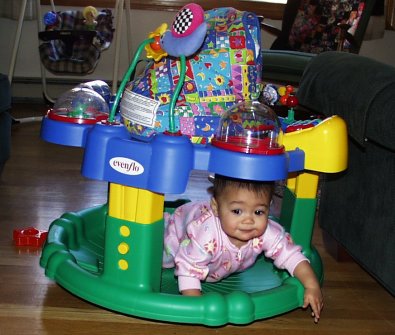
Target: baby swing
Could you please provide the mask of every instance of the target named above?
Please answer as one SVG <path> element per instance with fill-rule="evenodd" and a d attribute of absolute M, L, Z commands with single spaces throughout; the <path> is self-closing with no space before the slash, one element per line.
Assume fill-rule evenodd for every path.
<path fill-rule="evenodd" d="M 320 256 L 311 244 L 317 202 L 316 197 L 319 172 L 333 173 L 345 170 L 347 162 L 347 139 L 345 122 L 336 115 L 310 127 L 287 132 L 282 129 L 293 122 L 287 119 L 280 120 L 271 109 L 256 101 L 245 101 L 227 108 L 219 118 L 217 129 L 210 143 L 192 142 L 191 136 L 183 135 L 174 112 L 176 104 L 190 98 L 184 94 L 192 75 L 186 57 L 190 56 L 204 67 L 211 65 L 196 54 L 204 40 L 211 46 L 216 36 L 226 45 L 223 23 L 230 21 L 234 45 L 239 51 L 246 46 L 238 43 L 246 33 L 242 27 L 260 25 L 255 15 L 225 8 L 204 12 L 198 5 L 188 4 L 177 14 L 171 32 L 162 26 L 150 35 L 140 46 L 118 90 L 110 113 L 103 121 L 103 112 L 84 103 L 82 98 L 78 104 L 79 114 L 68 112 L 70 106 L 61 111 L 54 110 L 43 119 L 40 137 L 52 143 L 83 147 L 85 151 L 81 172 L 86 177 L 109 182 L 108 203 L 74 213 L 66 213 L 51 224 L 40 262 L 47 276 L 75 295 L 103 307 L 129 315 L 157 320 L 218 326 L 229 323 L 244 324 L 290 311 L 303 305 L 303 285 L 284 271 L 275 269 L 270 261 L 260 258 L 253 267 L 242 273 L 237 273 L 217 283 L 203 283 L 203 295 L 199 297 L 181 296 L 178 292 L 177 282 L 172 269 L 162 270 L 163 234 L 163 212 L 173 210 L 179 203 L 165 201 L 165 194 L 180 194 L 185 191 L 191 170 L 202 170 L 233 177 L 254 180 L 287 180 L 279 221 L 303 249 L 319 279 L 323 281 L 323 272 Z M 161 131 L 163 117 L 158 125 L 148 108 L 158 109 L 158 101 L 125 89 L 143 48 L 159 60 L 167 52 L 172 58 L 173 68 L 167 68 L 175 77 L 169 109 L 167 130 Z M 116 111 L 121 100 L 121 114 L 130 118 L 121 122 Z M 258 56 L 261 49 L 255 45 L 248 45 Z M 157 68 L 160 80 L 165 69 Z M 147 132 L 150 123 L 155 133 Z M 136 125 L 137 121 L 144 123 L 142 129 Z M 241 80 L 241 88 L 245 88 L 246 80 Z M 178 48 L 185 43 L 190 49 Z M 196 93 L 190 81 L 192 94 Z M 213 101 L 220 97 L 212 94 Z M 255 61 L 248 57 L 250 65 Z M 215 59 L 218 55 L 210 50 Z"/>
<path fill-rule="evenodd" d="M 43 66 L 49 71 L 57 75 L 84 75 L 92 73 L 97 65 L 102 51 L 108 49 L 111 44 L 114 34 L 112 13 L 110 9 L 104 9 L 99 11 L 94 7 L 88 6 L 81 10 L 56 11 L 53 0 L 51 2 L 52 10 L 46 13 L 43 18 L 45 26 L 44 30 L 39 32 L 38 36 L 40 41 L 39 50 L 40 59 Z M 47 97 L 45 90 L 46 86 L 46 78 L 45 71 L 42 71 L 42 77 L 44 92 L 44 96 Z"/>

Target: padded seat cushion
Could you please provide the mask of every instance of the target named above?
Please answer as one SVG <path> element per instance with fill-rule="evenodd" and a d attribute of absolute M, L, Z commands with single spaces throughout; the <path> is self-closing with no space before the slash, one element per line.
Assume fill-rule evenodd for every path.
<path fill-rule="evenodd" d="M 95 68 L 101 55 L 101 51 L 109 47 L 113 37 L 112 19 L 110 10 L 103 10 L 98 16 L 94 34 L 87 38 L 87 34 L 83 35 L 82 32 L 86 33 L 89 28 L 85 25 L 83 15 L 81 11 L 69 11 L 59 12 L 61 26 L 55 30 L 63 32 L 55 37 L 50 36 L 55 34 L 51 31 L 40 32 L 39 36 L 44 42 L 40 44 L 39 49 L 40 58 L 46 69 L 56 74 L 65 74 L 69 73 L 76 74 L 90 74 Z"/>

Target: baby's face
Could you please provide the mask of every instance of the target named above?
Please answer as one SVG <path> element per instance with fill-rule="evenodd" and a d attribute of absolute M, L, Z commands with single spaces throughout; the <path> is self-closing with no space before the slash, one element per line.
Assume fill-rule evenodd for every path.
<path fill-rule="evenodd" d="M 235 246 L 240 247 L 245 244 L 251 239 L 260 236 L 265 232 L 268 222 L 268 218 L 270 202 L 269 194 L 260 195 L 246 189 L 240 189 L 232 187 L 227 187 L 218 199 L 213 199 L 212 204 L 213 210 L 219 217 L 223 231 L 227 234 L 230 240 Z"/>

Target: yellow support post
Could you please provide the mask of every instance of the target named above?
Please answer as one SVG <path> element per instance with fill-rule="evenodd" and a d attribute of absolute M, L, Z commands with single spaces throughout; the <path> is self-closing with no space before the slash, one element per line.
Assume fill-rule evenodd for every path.
<path fill-rule="evenodd" d="M 150 224 L 163 218 L 164 204 L 164 195 L 146 190 L 113 183 L 110 183 L 109 196 L 109 216 L 120 219 L 143 224 Z"/>
<path fill-rule="evenodd" d="M 296 198 L 315 199 L 317 195 L 318 184 L 319 178 L 319 173 L 308 171 L 304 171 L 306 172 L 302 172 L 297 176 L 296 181 L 295 194 Z"/>
<path fill-rule="evenodd" d="M 298 173 L 294 172 L 296 173 L 290 173 L 288 176 L 287 181 L 286 179 L 286 184 L 289 190 L 292 190 L 290 191 L 295 192 L 296 188 L 296 185 Z"/>

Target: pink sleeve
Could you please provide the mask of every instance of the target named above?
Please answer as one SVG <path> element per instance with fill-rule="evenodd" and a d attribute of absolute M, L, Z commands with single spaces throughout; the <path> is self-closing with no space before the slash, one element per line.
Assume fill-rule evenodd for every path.
<path fill-rule="evenodd" d="M 214 224 L 211 218 L 203 220 L 202 222 L 199 221 L 201 217 L 195 217 L 193 221 L 188 223 L 186 230 L 186 234 L 185 238 L 181 243 L 175 258 L 175 262 L 176 266 L 175 275 L 178 276 L 179 290 L 181 291 L 187 289 L 201 289 L 200 281 L 204 281 L 209 273 L 209 268 L 208 266 L 213 257 L 213 253 L 207 250 L 207 245 L 212 238 L 213 232 L 209 229 L 206 228 Z"/>
<path fill-rule="evenodd" d="M 264 235 L 264 246 L 265 256 L 270 258 L 274 260 L 274 265 L 281 269 L 285 269 L 293 276 L 294 271 L 298 264 L 303 261 L 308 260 L 301 252 L 301 247 L 294 244 L 291 237 L 289 233 L 285 232 L 282 226 L 277 223 L 270 221 L 266 231 Z"/>
<path fill-rule="evenodd" d="M 196 289 L 201 290 L 201 282 L 199 279 L 192 277 L 179 275 L 178 278 L 178 283 L 179 291 L 181 292 L 188 289 Z"/>

